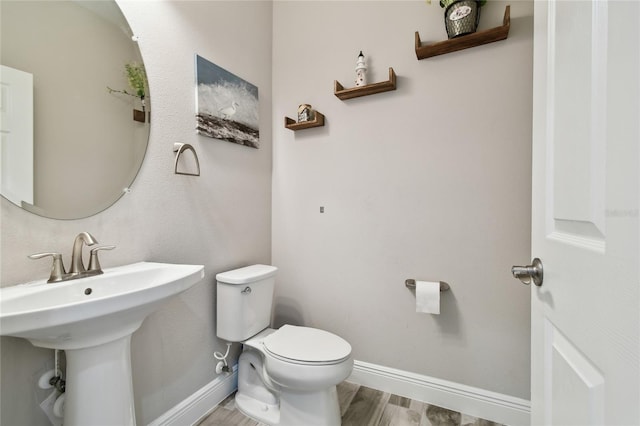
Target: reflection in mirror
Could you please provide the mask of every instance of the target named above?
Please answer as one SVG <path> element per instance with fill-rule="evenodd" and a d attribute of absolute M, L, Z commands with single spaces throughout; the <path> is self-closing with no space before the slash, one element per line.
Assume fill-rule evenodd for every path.
<path fill-rule="evenodd" d="M 0 179 L 3 196 L 13 203 L 39 215 L 60 219 L 73 219 L 87 217 L 102 211 L 120 198 L 134 180 L 145 154 L 149 132 L 149 94 L 139 49 L 131 31 L 115 1 L 47 1 L 1 0 L 0 5 L 1 119 Z M 139 83 L 131 82 L 131 66 L 138 69 L 144 81 L 141 96 Z"/>

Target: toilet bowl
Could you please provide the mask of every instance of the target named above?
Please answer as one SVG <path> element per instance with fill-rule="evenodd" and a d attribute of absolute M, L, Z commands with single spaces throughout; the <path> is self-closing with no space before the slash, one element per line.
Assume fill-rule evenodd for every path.
<path fill-rule="evenodd" d="M 239 361 L 238 391 L 236 395 L 236 405 L 241 412 L 263 423 L 277 425 L 340 425 L 340 414 L 336 386 L 350 375 L 353 367 L 350 345 L 338 336 L 325 331 L 312 328 L 286 325 L 277 330 L 268 329 L 244 342 L 244 348 Z"/>
<path fill-rule="evenodd" d="M 336 386 L 351 374 L 353 363 L 350 344 L 335 334 L 315 328 L 285 325 L 278 329 L 268 328 L 271 311 L 273 289 L 277 268 L 265 265 L 255 265 L 217 275 L 218 338 L 243 343 L 243 350 L 238 362 L 238 389 L 235 400 L 237 408 L 246 415 L 268 425 L 297 426 L 340 425 L 341 419 Z"/>

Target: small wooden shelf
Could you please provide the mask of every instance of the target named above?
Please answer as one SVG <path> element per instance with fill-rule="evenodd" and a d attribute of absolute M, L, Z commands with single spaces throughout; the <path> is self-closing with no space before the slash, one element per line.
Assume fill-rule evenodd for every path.
<path fill-rule="evenodd" d="M 284 124 L 286 128 L 295 131 L 310 128 L 324 126 L 325 116 L 318 111 L 314 111 L 314 120 L 307 121 L 301 122 L 297 122 L 290 118 L 285 116 L 285 122 Z"/>
<path fill-rule="evenodd" d="M 363 86 L 345 89 L 338 81 L 334 81 L 334 92 L 335 96 L 342 100 L 375 94 L 393 90 L 396 90 L 396 75 L 393 68 L 389 67 L 389 81 L 370 84 Z"/>
<path fill-rule="evenodd" d="M 418 31 L 415 32 L 415 50 L 418 60 L 449 53 L 465 49 L 506 39 L 508 35 L 510 27 L 510 5 L 506 5 L 503 21 L 503 25 L 501 26 L 486 30 L 423 46 Z"/>

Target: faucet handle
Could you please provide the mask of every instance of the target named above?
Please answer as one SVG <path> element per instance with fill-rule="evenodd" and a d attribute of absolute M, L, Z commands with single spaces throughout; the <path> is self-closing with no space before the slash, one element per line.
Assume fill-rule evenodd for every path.
<path fill-rule="evenodd" d="M 98 251 L 103 250 L 111 250 L 115 248 L 115 245 L 108 245 L 104 246 L 100 246 L 90 250 L 90 259 L 88 271 L 100 271 L 97 273 L 102 273 L 101 266 L 98 257 Z"/>
<path fill-rule="evenodd" d="M 46 252 L 33 254 L 28 256 L 31 259 L 39 259 L 50 256 L 53 257 L 53 260 L 50 277 L 47 282 L 49 283 L 63 281 L 63 276 L 66 272 L 63 263 L 62 256 L 60 253 Z"/>

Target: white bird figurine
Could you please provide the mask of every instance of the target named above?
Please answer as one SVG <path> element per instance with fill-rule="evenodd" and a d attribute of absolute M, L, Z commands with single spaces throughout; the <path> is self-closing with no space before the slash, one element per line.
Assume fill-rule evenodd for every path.
<path fill-rule="evenodd" d="M 223 119 L 230 119 L 236 112 L 239 105 L 238 103 L 234 101 L 230 107 L 223 108 L 219 109 L 219 113 L 220 113 Z"/>

